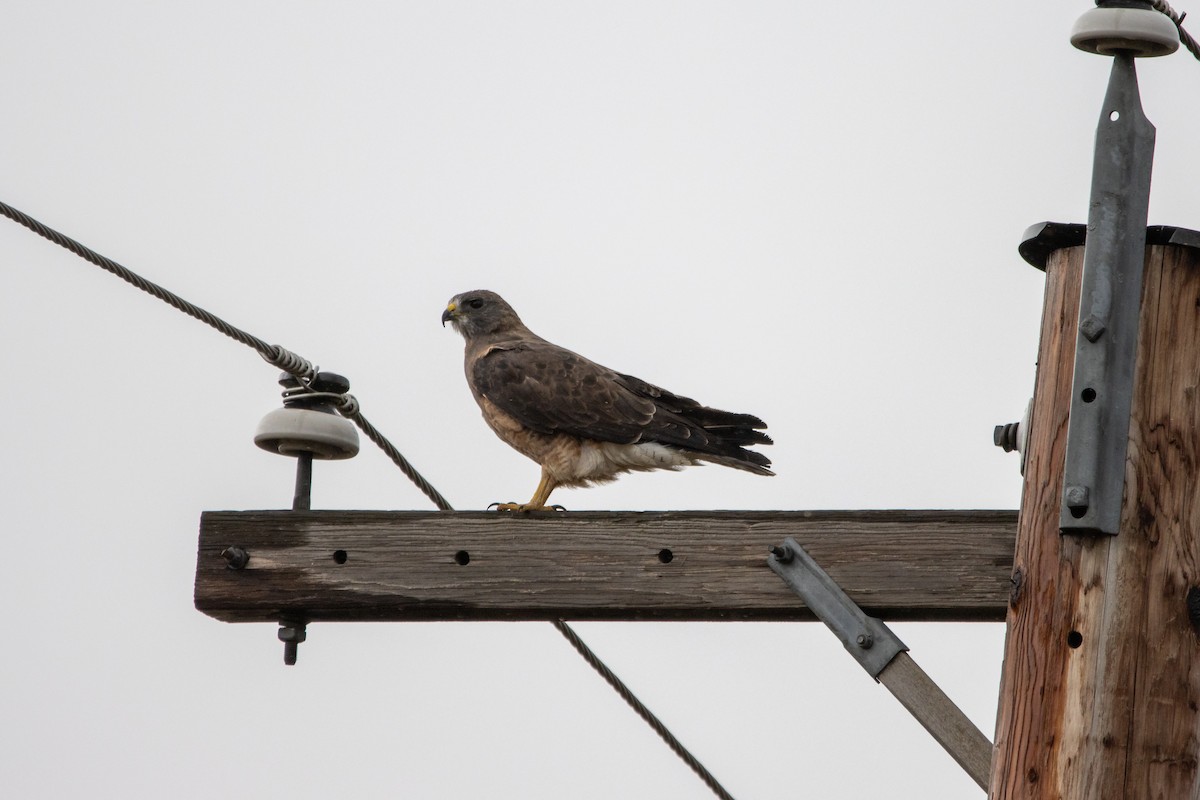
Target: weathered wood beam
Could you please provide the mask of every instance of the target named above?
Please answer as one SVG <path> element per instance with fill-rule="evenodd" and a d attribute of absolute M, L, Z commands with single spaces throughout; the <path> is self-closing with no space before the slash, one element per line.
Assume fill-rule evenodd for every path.
<path fill-rule="evenodd" d="M 767 565 L 768 547 L 794 536 L 865 611 L 888 620 L 1001 621 L 1007 608 L 1017 516 L 1015 511 L 639 512 L 573 512 L 519 515 L 490 512 L 229 511 L 202 514 L 195 589 L 196 608 L 217 619 L 232 622 L 276 621 L 290 617 L 307 621 L 574 620 L 812 620 L 812 616 Z M 233 546 L 250 555 L 243 569 L 231 569 L 222 553 Z"/>
<path fill-rule="evenodd" d="M 984 792 L 988 791 L 993 747 L 991 742 L 912 658 L 908 652 L 901 651 L 879 675 L 878 679 L 975 782 Z"/>

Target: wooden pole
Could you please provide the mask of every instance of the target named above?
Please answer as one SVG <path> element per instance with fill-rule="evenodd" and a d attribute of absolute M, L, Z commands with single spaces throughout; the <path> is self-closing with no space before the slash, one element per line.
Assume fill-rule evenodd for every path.
<path fill-rule="evenodd" d="M 1061 535 L 1058 529 L 1083 257 L 1081 225 L 1077 241 L 1050 253 L 1045 262 L 1047 283 L 1021 513 L 1019 521 L 990 794 L 990 798 L 1139 799 L 1198 797 L 1197 762 L 1200 731 L 1200 643 L 1188 617 L 1188 590 L 1200 584 L 1200 397 L 1200 235 L 1185 230 L 1152 228 L 1146 253 L 1137 360 L 1120 531 L 1118 535 Z"/>

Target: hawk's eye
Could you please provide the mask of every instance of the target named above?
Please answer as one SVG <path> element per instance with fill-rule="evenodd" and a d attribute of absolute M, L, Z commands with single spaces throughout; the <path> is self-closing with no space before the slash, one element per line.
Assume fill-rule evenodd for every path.
<path fill-rule="evenodd" d="M 473 309 L 477 309 L 481 308 L 484 304 L 482 299 L 476 298 L 468 301 L 467 305 Z"/>

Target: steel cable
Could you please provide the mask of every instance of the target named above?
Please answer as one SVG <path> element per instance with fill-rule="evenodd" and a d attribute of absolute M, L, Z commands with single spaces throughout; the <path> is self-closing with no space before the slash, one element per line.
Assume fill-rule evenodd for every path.
<path fill-rule="evenodd" d="M 1166 16 L 1176 25 L 1181 43 L 1195 58 L 1200 59 L 1200 45 L 1182 26 L 1186 13 L 1180 14 L 1173 9 L 1165 0 L 1150 0 L 1153 8 Z"/>
<path fill-rule="evenodd" d="M 413 483 L 442 511 L 452 511 L 452 507 L 443 495 L 419 473 L 397 448 L 362 415 L 356 399 L 351 395 L 343 395 L 343 401 L 338 407 L 340 413 L 355 423 L 365 435 L 385 453 L 409 480 Z"/>
<path fill-rule="evenodd" d="M 141 290 L 146 292 L 188 315 L 205 323 L 227 336 L 254 349 L 268 362 L 302 379 L 312 378 L 316 370 L 310 362 L 278 345 L 272 345 L 226 322 L 200 307 L 135 273 L 118 263 L 94 251 L 73 239 L 49 227 L 7 204 L 0 201 L 0 212 L 39 235 L 113 274 Z"/>
<path fill-rule="evenodd" d="M 712 791 L 715 795 L 723 800 L 734 800 L 732 796 L 703 765 L 637 697 L 587 645 L 571 627 L 564 620 L 553 620 L 552 624 L 571 644 L 576 650 L 626 702 L 702 780 Z"/>

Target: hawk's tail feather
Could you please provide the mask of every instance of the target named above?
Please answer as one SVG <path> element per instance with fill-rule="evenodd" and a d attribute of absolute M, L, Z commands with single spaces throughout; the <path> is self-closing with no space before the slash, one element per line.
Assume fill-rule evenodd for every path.
<path fill-rule="evenodd" d="M 762 431 L 748 426 L 698 426 L 695 420 L 685 415 L 680 415 L 690 429 L 685 435 L 687 440 L 683 447 L 708 461 L 764 475 L 772 475 L 770 458 L 762 453 L 745 448 L 755 445 L 768 445 L 773 443 L 772 439 Z M 759 424 L 765 426 L 761 421 L 751 417 Z"/>
<path fill-rule="evenodd" d="M 731 412 L 705 406 L 690 398 L 675 394 L 629 375 L 618 374 L 619 380 L 634 393 L 651 401 L 655 407 L 653 421 L 642 434 L 644 438 L 684 449 L 699 459 L 764 475 L 772 475 L 770 459 L 761 453 L 745 449 L 750 446 L 774 444 L 772 438 L 764 432 L 768 425 L 756 415 Z"/>
<path fill-rule="evenodd" d="M 737 455 L 732 455 L 705 453 L 696 453 L 696 457 L 702 460 L 766 476 L 772 476 L 776 474 L 769 468 L 771 461 L 760 453 L 741 449 Z"/>
<path fill-rule="evenodd" d="M 759 429 L 766 429 L 768 425 L 761 419 L 754 415 L 728 412 L 705 406 L 698 406 L 694 408 L 685 408 L 677 412 L 705 427 L 739 427 Z"/>
<path fill-rule="evenodd" d="M 760 430 L 744 428 L 709 426 L 702 426 L 705 431 L 718 437 L 724 441 L 742 446 L 746 446 L 758 444 L 763 445 L 770 445 L 774 443 L 772 438 Z"/>
<path fill-rule="evenodd" d="M 763 444 L 770 443 L 769 437 L 760 431 L 767 429 L 767 424 L 760 418 L 754 415 L 730 412 L 696 404 L 677 408 L 664 407 L 698 427 L 726 436 L 735 437 L 750 437 L 750 440 Z M 663 406 L 660 400 L 657 405 Z"/>
<path fill-rule="evenodd" d="M 718 450 L 729 447 L 738 448 L 755 445 L 769 445 L 774 443 L 771 437 L 764 432 L 768 425 L 755 415 L 728 412 L 704 406 L 698 406 L 694 408 L 687 408 L 675 413 L 690 424 L 702 429 L 705 434 L 713 439 L 713 443 Z M 764 458 L 761 454 L 745 451 L 740 451 L 754 457 Z M 769 465 L 769 460 L 763 466 Z"/>

